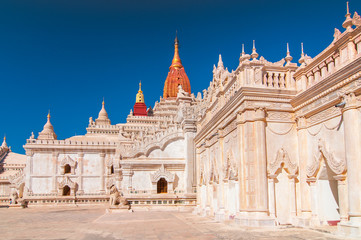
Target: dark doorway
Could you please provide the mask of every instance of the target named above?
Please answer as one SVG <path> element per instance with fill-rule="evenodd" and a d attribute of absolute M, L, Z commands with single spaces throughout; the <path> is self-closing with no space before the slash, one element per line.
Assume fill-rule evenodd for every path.
<path fill-rule="evenodd" d="M 71 173 L 71 168 L 69 164 L 66 164 L 64 167 L 64 174 Z"/>
<path fill-rule="evenodd" d="M 157 183 L 157 193 L 167 193 L 167 181 L 163 178 L 161 178 Z"/>
<path fill-rule="evenodd" d="M 70 186 L 65 185 L 67 186 L 64 186 L 63 191 L 63 196 L 70 196 L 70 191 L 71 191 L 69 187 Z"/>

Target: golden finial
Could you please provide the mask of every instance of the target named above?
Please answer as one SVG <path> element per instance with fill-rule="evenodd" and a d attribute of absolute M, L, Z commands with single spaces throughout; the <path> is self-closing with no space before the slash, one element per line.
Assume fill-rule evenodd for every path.
<path fill-rule="evenodd" d="M 144 103 L 144 96 L 141 89 L 141 80 L 139 84 L 139 89 L 137 94 L 136 95 L 136 103 Z"/>
<path fill-rule="evenodd" d="M 177 37 L 177 33 L 176 31 L 175 43 L 174 45 L 175 49 L 174 56 L 173 58 L 171 67 L 177 68 L 181 68 L 183 67 L 181 61 L 180 57 L 179 56 L 179 48 L 178 50 L 179 42 Z"/>
<path fill-rule="evenodd" d="M 3 141 L 6 142 L 6 135 L 4 133 L 4 136 Z"/>
<path fill-rule="evenodd" d="M 105 103 L 104 98 L 103 96 L 102 106 L 104 106 Z"/>
<path fill-rule="evenodd" d="M 347 14 L 349 14 L 349 2 L 347 0 Z"/>
<path fill-rule="evenodd" d="M 50 114 L 50 110 L 49 108 L 47 118 L 50 119 L 51 115 Z"/>

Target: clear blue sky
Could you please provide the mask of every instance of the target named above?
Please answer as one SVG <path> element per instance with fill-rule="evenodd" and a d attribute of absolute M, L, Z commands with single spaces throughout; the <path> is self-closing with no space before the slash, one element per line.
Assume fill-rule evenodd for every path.
<path fill-rule="evenodd" d="M 1 103 L 0 124 L 0 135 L 6 134 L 8 143 L 15 152 L 23 153 L 23 145 L 33 130 L 36 136 L 46 122 L 46 115 L 50 108 L 52 117 L 51 121 L 59 140 L 76 135 L 85 134 L 89 117 L 96 118 L 101 107 L 101 102 L 104 96 L 106 109 L 113 124 L 125 122 L 126 118 L 134 104 L 139 82 L 141 79 L 147 107 L 154 104 L 162 94 L 164 84 L 173 55 L 173 40 L 177 29 L 180 42 L 180 55 L 187 74 L 191 82 L 192 92 L 196 93 L 207 87 L 212 79 L 212 66 L 218 62 L 218 55 L 222 53 L 224 65 L 230 70 L 236 69 L 241 49 L 241 43 L 245 43 L 246 52 L 251 53 L 252 39 L 256 40 L 257 52 L 270 61 L 278 61 L 286 55 L 286 42 L 290 44 L 291 54 L 297 62 L 300 55 L 300 43 L 304 42 L 305 53 L 313 57 L 332 42 L 335 26 L 343 32 L 342 24 L 346 10 L 346 2 L 325 0 L 281 1 L 254 0 L 250 1 L 192 1 L 188 0 L 176 1 L 123 1 L 119 0 L 79 1 L 47 1 L 13 1 L 0 2 L 0 99 Z M 350 0 L 350 10 L 361 12 L 361 1 Z"/>

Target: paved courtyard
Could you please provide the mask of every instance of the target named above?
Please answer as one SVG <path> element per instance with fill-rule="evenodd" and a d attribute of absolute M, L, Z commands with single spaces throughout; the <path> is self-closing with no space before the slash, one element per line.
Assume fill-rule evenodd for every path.
<path fill-rule="evenodd" d="M 196 240 L 217 239 L 276 239 L 280 240 L 297 239 L 343 239 L 326 232 L 296 228 L 259 229 L 255 228 L 243 228 L 230 224 L 218 223 L 210 218 L 206 218 L 183 212 L 145 211 L 138 211 L 131 213 L 106 213 L 105 207 L 96 206 L 86 207 L 34 207 L 26 209 L 0 208 L 0 239 L 82 239 L 86 240 L 111 239 L 192 239 Z"/>

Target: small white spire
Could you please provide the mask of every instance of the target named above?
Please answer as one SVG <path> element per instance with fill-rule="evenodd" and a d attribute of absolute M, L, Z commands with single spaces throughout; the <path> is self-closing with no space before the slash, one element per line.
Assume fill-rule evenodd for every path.
<path fill-rule="evenodd" d="M 219 56 L 218 67 L 224 67 L 221 55 L 220 53 Z"/>
<path fill-rule="evenodd" d="M 245 54 L 244 49 L 244 44 L 242 44 L 242 56 L 246 55 Z"/>
<path fill-rule="evenodd" d="M 288 65 L 292 60 L 293 58 L 290 54 L 289 47 L 289 43 L 287 43 L 287 53 L 285 59 Z"/>
<path fill-rule="evenodd" d="M 305 61 L 304 54 L 303 43 L 301 43 L 301 57 L 298 62 L 302 65 L 300 66 L 304 66 Z"/>
<path fill-rule="evenodd" d="M 253 40 L 253 47 L 251 56 L 254 61 L 258 56 L 259 56 L 257 52 L 256 53 L 255 40 Z"/>
<path fill-rule="evenodd" d="M 6 135 L 4 135 L 3 142 L 1 146 L 2 147 L 7 148 L 8 147 L 6 141 Z"/>
<path fill-rule="evenodd" d="M 345 16 L 346 18 L 342 25 L 342 27 L 346 29 L 347 31 L 351 31 L 352 29 L 352 24 L 353 26 L 352 20 L 351 16 L 350 18 L 351 15 L 349 11 L 349 3 L 347 0 L 347 12 Z"/>

